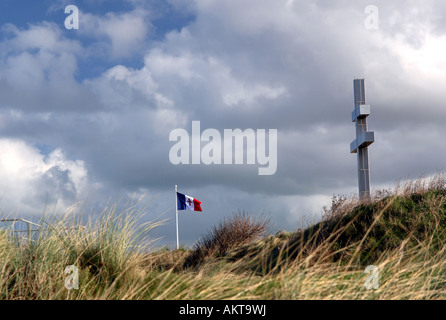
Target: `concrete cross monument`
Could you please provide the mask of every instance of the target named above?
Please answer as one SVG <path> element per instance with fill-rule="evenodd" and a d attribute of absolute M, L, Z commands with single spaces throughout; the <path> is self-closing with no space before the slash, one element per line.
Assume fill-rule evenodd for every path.
<path fill-rule="evenodd" d="M 352 113 L 352 121 L 356 123 L 356 138 L 350 145 L 350 153 L 357 153 L 358 184 L 359 188 L 359 194 L 360 200 L 370 200 L 370 178 L 368 152 L 368 146 L 374 142 L 374 131 L 367 131 L 367 118 L 370 114 L 370 105 L 366 105 L 364 79 L 354 79 L 354 105 L 355 109 Z"/>

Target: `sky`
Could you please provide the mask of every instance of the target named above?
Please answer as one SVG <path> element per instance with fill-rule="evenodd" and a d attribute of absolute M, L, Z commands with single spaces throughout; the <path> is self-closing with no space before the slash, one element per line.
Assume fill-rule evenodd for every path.
<path fill-rule="evenodd" d="M 224 0 L 132 0 L 46 1 L 1 0 L 0 5 L 0 208 L 2 215 L 37 218 L 47 211 L 62 212 L 74 204 L 94 214 L 115 200 L 125 204 L 141 197 L 147 220 L 169 219 L 152 234 L 164 245 L 175 246 L 175 184 L 180 191 L 201 201 L 203 212 L 179 211 L 180 243 L 190 246 L 213 225 L 237 212 L 271 219 L 270 232 L 291 231 L 321 218 L 323 205 L 329 206 L 333 195 L 355 196 L 357 189 L 356 154 L 350 154 L 350 144 L 355 138 L 355 127 L 351 120 L 353 108 L 353 78 L 365 78 L 367 103 L 372 107 L 367 125 L 375 134 L 375 142 L 369 149 L 372 191 L 400 181 L 445 171 L 446 147 L 446 106 L 446 3 L 440 0 L 378 1 Z M 192 121 L 199 121 L 201 132 L 210 129 L 223 135 L 225 130 L 248 129 L 258 132 L 277 130 L 277 169 L 274 174 L 259 175 L 260 162 L 248 163 L 247 155 L 259 153 L 259 144 L 246 148 L 243 164 L 173 164 L 168 154 L 176 143 L 168 138 L 176 128 L 192 134 Z M 78 7 L 78 28 L 69 28 L 73 11 L 64 12 L 69 4 Z"/>

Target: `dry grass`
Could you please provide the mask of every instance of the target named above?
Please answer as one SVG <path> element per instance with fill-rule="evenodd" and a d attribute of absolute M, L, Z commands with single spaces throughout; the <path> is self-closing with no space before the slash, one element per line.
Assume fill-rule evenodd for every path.
<path fill-rule="evenodd" d="M 376 192 L 369 203 L 360 203 L 355 199 L 337 197 L 321 222 L 307 229 L 291 233 L 282 232 L 274 236 L 262 236 L 267 221 L 255 219 L 246 215 L 237 215 L 223 221 L 202 238 L 194 250 L 159 250 L 152 252 L 145 251 L 149 232 L 160 223 L 138 224 L 140 213 L 133 207 L 125 212 L 117 214 L 115 206 L 103 212 L 102 218 L 87 225 L 85 229 L 64 230 L 73 224 L 68 218 L 62 219 L 34 244 L 18 244 L 11 241 L 5 233 L 0 233 L 0 299 L 396 299 L 446 299 L 446 188 L 444 175 L 435 177 L 397 185 L 394 190 Z M 64 269 L 68 265 L 76 265 L 79 269 L 79 289 L 66 290 Z M 364 271 L 368 263 L 377 266 L 379 271 L 379 289 L 369 290 L 364 286 L 368 275 Z M 184 268 L 185 262 L 198 247 L 204 252 L 195 268 Z"/>
<path fill-rule="evenodd" d="M 186 257 L 184 265 L 185 268 L 199 266 L 207 258 L 211 256 L 222 257 L 229 251 L 248 244 L 266 234 L 269 221 L 267 218 L 265 220 L 249 216 L 245 213 L 237 213 L 228 219 L 226 218 L 217 225 L 212 228 L 209 233 L 205 234 L 198 242 L 190 254 Z"/>

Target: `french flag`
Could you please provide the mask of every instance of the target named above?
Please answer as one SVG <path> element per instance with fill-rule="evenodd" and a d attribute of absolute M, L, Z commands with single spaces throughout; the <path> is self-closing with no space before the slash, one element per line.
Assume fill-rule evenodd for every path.
<path fill-rule="evenodd" d="M 178 210 L 185 210 L 198 211 L 202 211 L 201 206 L 201 202 L 187 195 L 182 194 L 178 192 L 177 193 L 177 200 Z"/>

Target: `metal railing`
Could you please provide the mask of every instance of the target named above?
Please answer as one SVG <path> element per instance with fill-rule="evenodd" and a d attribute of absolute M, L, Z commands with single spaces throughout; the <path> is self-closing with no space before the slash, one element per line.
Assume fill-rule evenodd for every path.
<path fill-rule="evenodd" d="M 35 235 L 43 231 L 51 230 L 51 228 L 43 229 L 41 225 L 28 220 L 21 218 L 16 219 L 0 219 L 0 231 L 2 230 L 6 232 L 10 233 L 10 238 L 19 242 L 23 241 L 30 242 L 34 242 L 38 239 Z M 85 229 L 85 226 L 75 226 L 77 227 L 65 228 L 62 230 L 65 231 L 72 229 Z M 24 225 L 20 226 L 17 230 L 16 226 L 22 224 L 27 224 L 23 230 Z M 11 224 L 5 228 L 4 225 L 6 222 Z"/>
<path fill-rule="evenodd" d="M 0 220 L 0 223 L 6 223 L 11 222 L 11 225 L 6 228 L 7 229 L 1 228 L 4 226 L 0 226 L 0 230 L 2 229 L 7 232 L 10 232 L 13 239 L 17 240 L 34 241 L 32 235 L 34 233 L 39 232 L 42 230 L 40 225 L 31 221 L 21 218 L 17 218 L 19 219 L 4 219 Z M 16 229 L 16 225 L 21 222 L 26 224 L 26 229 L 24 230 L 19 229 L 19 230 Z M 27 236 L 23 236 L 24 232 Z M 34 229 L 37 227 L 39 229 Z"/>

